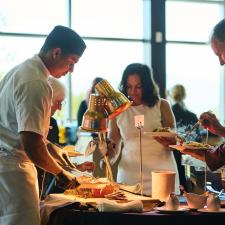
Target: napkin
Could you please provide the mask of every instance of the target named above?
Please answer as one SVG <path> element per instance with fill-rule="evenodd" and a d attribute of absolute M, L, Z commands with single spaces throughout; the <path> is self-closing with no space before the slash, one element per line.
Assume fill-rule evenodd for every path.
<path fill-rule="evenodd" d="M 125 203 L 119 203 L 115 201 L 106 199 L 100 199 L 97 203 L 96 208 L 101 212 L 143 212 L 143 203 L 139 200 L 129 201 L 131 202 Z"/>

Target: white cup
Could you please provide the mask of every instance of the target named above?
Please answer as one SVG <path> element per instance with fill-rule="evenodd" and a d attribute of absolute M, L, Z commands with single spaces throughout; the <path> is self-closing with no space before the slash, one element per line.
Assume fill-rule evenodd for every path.
<path fill-rule="evenodd" d="M 169 197 L 170 193 L 175 192 L 175 177 L 176 173 L 172 171 L 152 171 L 152 198 L 161 200 L 162 201 L 167 201 L 168 197 Z"/>

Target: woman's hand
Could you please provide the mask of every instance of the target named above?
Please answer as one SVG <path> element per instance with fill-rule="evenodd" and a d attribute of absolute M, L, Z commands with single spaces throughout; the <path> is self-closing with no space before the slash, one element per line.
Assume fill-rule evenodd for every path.
<path fill-rule="evenodd" d="M 89 161 L 85 161 L 87 162 L 82 163 L 78 165 L 77 164 L 77 169 L 83 172 L 85 171 L 92 172 L 93 172 L 96 166 L 95 163 Z"/>
<path fill-rule="evenodd" d="M 167 147 L 170 145 L 175 145 L 177 141 L 176 137 L 169 137 L 155 136 L 154 139 L 164 146 Z"/>

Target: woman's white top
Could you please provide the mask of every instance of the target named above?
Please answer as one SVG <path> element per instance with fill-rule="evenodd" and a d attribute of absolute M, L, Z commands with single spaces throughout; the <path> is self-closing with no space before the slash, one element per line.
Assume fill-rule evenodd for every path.
<path fill-rule="evenodd" d="M 139 130 L 135 126 L 134 115 L 144 115 L 144 126 L 142 132 L 142 147 L 143 169 L 144 194 L 151 194 L 151 172 L 159 170 L 168 170 L 176 172 L 175 192 L 179 195 L 179 181 L 177 168 L 175 160 L 172 152 L 167 149 L 162 145 L 155 140 L 149 134 L 145 134 L 145 132 L 150 132 L 157 128 L 162 127 L 161 119 L 160 102 L 153 107 L 149 107 L 145 105 L 132 106 L 124 112 L 115 118 L 123 144 L 122 145 L 121 159 L 118 166 L 117 181 L 123 183 L 131 185 L 141 182 L 140 173 L 140 139 Z M 113 130 L 109 123 L 109 132 L 113 132 Z M 115 136 L 112 133 L 111 137 Z"/>

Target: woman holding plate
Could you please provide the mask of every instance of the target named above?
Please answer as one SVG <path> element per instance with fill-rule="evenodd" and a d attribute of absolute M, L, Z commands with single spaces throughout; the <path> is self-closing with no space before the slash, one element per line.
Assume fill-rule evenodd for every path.
<path fill-rule="evenodd" d="M 148 66 L 140 63 L 132 63 L 125 68 L 119 87 L 120 91 L 132 100 L 133 104 L 124 112 L 109 122 L 109 138 L 113 140 L 116 144 L 116 153 L 108 152 L 112 159 L 111 161 L 114 162 L 119 158 L 120 160 L 118 165 L 117 182 L 123 183 L 131 185 L 141 182 L 140 175 L 140 147 L 139 130 L 135 128 L 135 116 L 140 115 L 144 115 L 144 125 L 142 129 L 142 144 L 143 172 L 144 194 L 151 194 L 151 172 L 159 170 L 168 170 L 176 172 L 176 179 L 175 190 L 178 195 L 179 193 L 179 181 L 177 167 L 172 151 L 169 151 L 154 139 L 153 131 L 158 128 L 168 127 L 174 130 L 175 126 L 175 119 L 169 103 L 164 99 L 160 98 L 159 94 L 159 90 L 153 78 L 153 76 Z"/>

